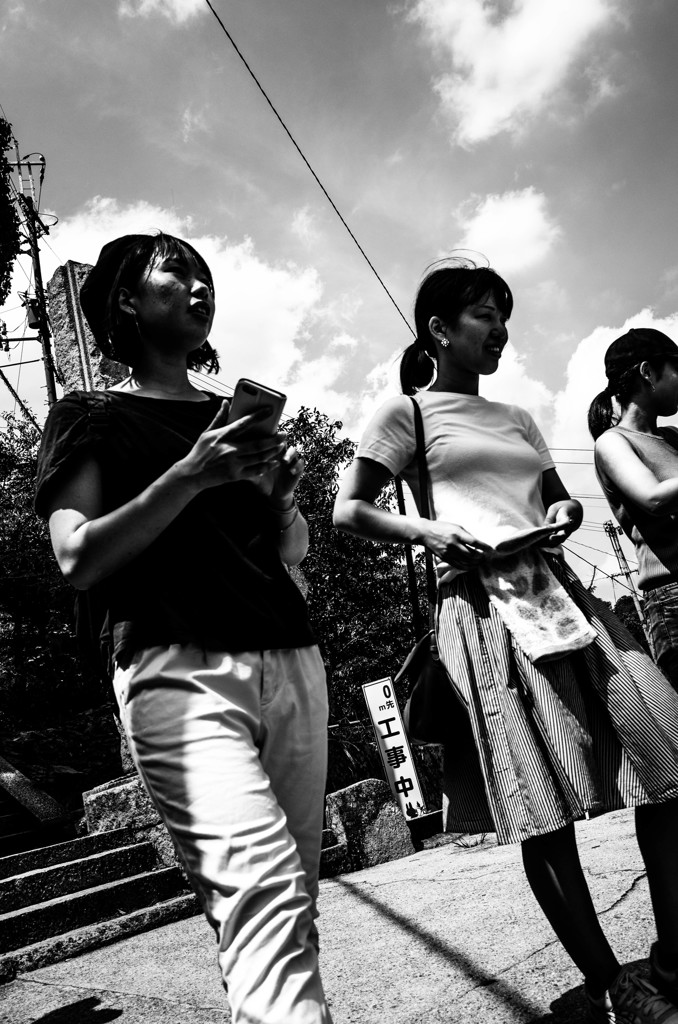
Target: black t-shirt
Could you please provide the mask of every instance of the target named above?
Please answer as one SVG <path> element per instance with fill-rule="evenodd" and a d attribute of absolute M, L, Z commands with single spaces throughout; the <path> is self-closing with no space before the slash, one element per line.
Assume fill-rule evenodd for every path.
<path fill-rule="evenodd" d="M 78 592 L 78 615 L 80 624 L 104 617 L 101 644 L 123 662 L 139 649 L 156 645 L 195 643 L 207 650 L 240 651 L 303 647 L 315 643 L 302 595 L 282 564 L 277 549 L 279 528 L 263 495 L 248 481 L 211 487 L 197 495 L 142 554 L 87 592 Z M 85 457 L 95 457 L 102 470 L 104 513 L 126 504 L 186 454 L 217 413 L 221 400 L 211 394 L 205 402 L 162 400 L 113 391 L 70 393 L 53 406 L 46 421 L 38 462 L 35 508 L 39 515 L 46 515 L 53 490 L 61 485 Z"/>

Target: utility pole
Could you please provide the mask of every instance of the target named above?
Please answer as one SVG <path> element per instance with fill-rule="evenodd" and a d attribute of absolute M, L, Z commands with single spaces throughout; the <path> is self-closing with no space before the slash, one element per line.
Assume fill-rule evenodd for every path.
<path fill-rule="evenodd" d="M 620 574 L 625 577 L 643 630 L 650 649 L 654 654 L 654 648 L 644 611 L 634 584 L 629 566 L 619 540 L 619 536 L 622 532 L 622 528 L 611 521 L 606 521 L 603 525 L 617 559 L 620 569 Z"/>
<path fill-rule="evenodd" d="M 20 407 L 25 416 L 37 429 L 42 434 L 42 430 L 29 408 L 26 405 L 12 386 L 3 371 L 0 368 L 0 378 L 3 382 Z"/>
<path fill-rule="evenodd" d="M 15 139 L 16 161 L 9 164 L 17 169 L 20 185 L 17 197 L 22 218 L 22 225 L 28 245 L 33 267 L 35 294 L 35 298 L 26 296 L 25 303 L 29 313 L 30 326 L 36 327 L 42 350 L 48 403 L 50 407 L 57 401 L 56 386 L 56 372 L 52 355 L 51 336 L 41 269 L 38 242 L 41 236 L 48 233 L 49 229 L 40 218 L 35 203 L 35 189 L 32 170 L 33 166 L 39 166 L 41 170 L 41 181 L 44 176 L 45 160 L 40 154 L 32 154 L 22 159 L 19 155 L 18 144 Z M 29 157 L 39 155 L 39 160 L 34 163 Z"/>

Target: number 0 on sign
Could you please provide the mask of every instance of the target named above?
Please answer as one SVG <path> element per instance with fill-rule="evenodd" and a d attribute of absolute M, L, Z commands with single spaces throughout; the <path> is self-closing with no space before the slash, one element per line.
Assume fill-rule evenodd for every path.
<path fill-rule="evenodd" d="M 387 678 L 364 684 L 362 688 L 375 733 L 387 780 L 404 816 L 409 819 L 425 814 L 425 805 L 411 751 L 395 696 L 391 679 Z"/>

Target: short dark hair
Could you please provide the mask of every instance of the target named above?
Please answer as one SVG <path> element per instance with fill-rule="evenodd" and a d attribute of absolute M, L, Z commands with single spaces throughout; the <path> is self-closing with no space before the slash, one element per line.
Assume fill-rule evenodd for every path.
<path fill-rule="evenodd" d="M 124 236 L 104 246 L 80 293 L 81 303 L 98 347 L 108 357 L 129 366 L 134 366 L 138 340 L 138 332 L 132 317 L 120 308 L 118 298 L 121 288 L 135 289 L 145 273 L 157 262 L 169 258 L 196 264 L 205 275 L 212 290 L 213 280 L 209 267 L 201 255 L 188 243 L 170 234 L 159 232 L 153 235 L 145 234 Z M 218 355 L 208 341 L 187 355 L 188 369 L 216 372 L 219 368 Z"/>
<path fill-rule="evenodd" d="M 435 316 L 451 327 L 456 326 L 460 315 L 465 308 L 478 302 L 488 294 L 492 295 L 501 313 L 508 318 L 513 310 L 513 296 L 506 282 L 492 268 L 450 264 L 436 267 L 427 274 L 419 287 L 414 308 L 416 340 L 404 351 L 400 366 L 401 387 L 404 394 L 414 394 L 416 390 L 427 387 L 433 381 L 435 349 L 429 326 L 430 319 Z"/>

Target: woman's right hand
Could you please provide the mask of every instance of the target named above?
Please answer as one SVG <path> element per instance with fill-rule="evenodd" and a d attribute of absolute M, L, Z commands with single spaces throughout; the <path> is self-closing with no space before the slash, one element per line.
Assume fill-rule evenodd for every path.
<path fill-rule="evenodd" d="M 457 569 L 470 569 L 476 566 L 494 550 L 490 545 L 480 540 L 458 525 L 440 521 L 422 520 L 425 525 L 423 532 L 422 541 L 429 550 L 440 560 Z"/>
<path fill-rule="evenodd" d="M 286 449 L 286 434 L 282 432 L 266 436 L 258 436 L 252 433 L 259 421 L 265 419 L 269 410 L 265 408 L 236 420 L 232 423 L 227 423 L 230 403 L 225 399 L 213 420 L 200 436 L 189 453 L 176 464 L 176 468 L 190 480 L 198 491 L 226 483 L 247 480 L 256 481 L 279 466 Z"/>

